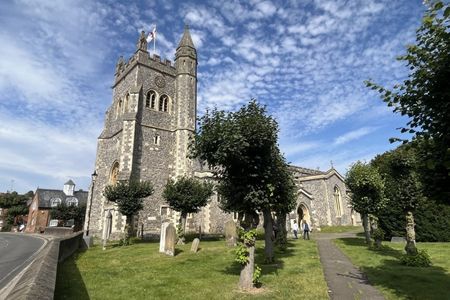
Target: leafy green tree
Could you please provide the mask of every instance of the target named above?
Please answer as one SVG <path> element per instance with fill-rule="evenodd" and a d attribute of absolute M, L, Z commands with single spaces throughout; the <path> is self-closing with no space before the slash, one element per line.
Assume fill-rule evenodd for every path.
<path fill-rule="evenodd" d="M 80 206 L 74 205 L 66 205 L 65 203 L 61 203 L 50 211 L 50 215 L 52 219 L 56 219 L 65 223 L 73 219 L 74 223 L 75 231 L 80 230 L 84 221 L 86 209 L 85 205 Z"/>
<path fill-rule="evenodd" d="M 6 224 L 5 228 L 9 228 L 16 223 L 18 217 L 28 214 L 27 201 L 33 198 L 34 194 L 31 190 L 25 194 L 19 194 L 15 191 L 0 195 L 0 207 L 6 209 L 7 209 L 7 215 L 5 219 Z"/>
<path fill-rule="evenodd" d="M 133 180 L 129 181 L 120 181 L 114 185 L 107 185 L 103 193 L 107 200 L 116 203 L 118 206 L 119 212 L 126 217 L 126 222 L 124 244 L 128 244 L 134 230 L 133 225 L 133 218 L 139 211 L 143 209 L 143 198 L 147 197 L 153 194 L 154 191 L 153 186 L 149 181 L 138 181 Z"/>
<path fill-rule="evenodd" d="M 450 45 L 450 4 L 439 1 L 432 1 L 423 19 L 421 27 L 417 30 L 416 39 L 416 44 L 408 46 L 406 54 L 397 59 L 405 61 L 410 70 L 409 76 L 403 83 L 395 85 L 393 90 L 388 89 L 369 81 L 365 83 L 374 90 L 378 90 L 387 106 L 394 107 L 393 111 L 409 117 L 409 120 L 404 128 L 400 132 L 413 134 L 413 137 L 423 141 L 426 146 L 421 154 L 421 160 L 427 169 L 423 173 L 426 177 L 426 181 L 428 196 L 446 202 L 450 200 L 450 101 Z M 392 140 L 401 140 L 397 138 Z"/>
<path fill-rule="evenodd" d="M 194 213 L 198 212 L 200 208 L 206 205 L 213 192 L 213 184 L 206 182 L 201 182 L 193 178 L 187 177 L 182 177 L 177 180 L 169 180 L 163 192 L 163 196 L 170 206 L 181 213 L 180 220 L 181 230 L 180 243 L 184 243 L 184 238 L 187 214 L 190 213 Z"/>
<path fill-rule="evenodd" d="M 245 249 L 248 259 L 242 266 L 239 287 L 246 289 L 253 287 L 254 259 L 254 243 L 252 231 L 256 226 L 258 218 L 257 211 L 262 211 L 264 216 L 266 240 L 265 247 L 270 250 L 265 251 L 267 260 L 273 259 L 272 221 L 271 212 L 275 206 L 283 201 L 290 202 L 291 198 L 281 197 L 287 194 L 282 192 L 276 180 L 278 172 L 286 166 L 278 149 L 277 142 L 278 125 L 274 119 L 266 114 L 265 108 L 260 106 L 254 100 L 236 112 L 227 112 L 215 110 L 204 115 L 200 120 L 200 129 L 196 136 L 192 149 L 193 156 L 205 161 L 213 168 L 215 176 L 219 182 L 218 190 L 221 195 L 220 203 L 224 211 L 237 212 L 244 217 L 240 225 L 245 229 L 243 233 Z"/>
<path fill-rule="evenodd" d="M 422 192 L 422 185 L 418 174 L 416 170 L 417 165 L 416 150 L 409 144 L 399 147 L 392 151 L 387 152 L 382 155 L 377 157 L 373 160 L 372 165 L 377 165 L 385 182 L 386 189 L 385 193 L 388 198 L 388 205 L 392 205 L 401 209 L 404 218 L 410 222 L 405 224 L 407 242 L 406 249 L 409 254 L 416 254 L 417 250 L 415 244 L 414 215 L 416 210 L 425 201 Z"/>
<path fill-rule="evenodd" d="M 352 165 L 346 176 L 346 183 L 351 192 L 351 203 L 355 211 L 359 212 L 362 215 L 364 231 L 365 231 L 366 243 L 370 244 L 369 214 L 377 215 L 378 212 L 385 206 L 386 200 L 384 195 L 385 185 L 383 180 L 377 169 L 369 164 L 358 161 Z"/>

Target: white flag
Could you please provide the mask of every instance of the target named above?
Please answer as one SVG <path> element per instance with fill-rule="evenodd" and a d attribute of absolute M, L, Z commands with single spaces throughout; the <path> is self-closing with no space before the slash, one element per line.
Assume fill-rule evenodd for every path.
<path fill-rule="evenodd" d="M 150 32 L 149 33 L 147 38 L 147 42 L 150 43 L 151 41 L 156 39 L 156 25 L 153 30 Z"/>

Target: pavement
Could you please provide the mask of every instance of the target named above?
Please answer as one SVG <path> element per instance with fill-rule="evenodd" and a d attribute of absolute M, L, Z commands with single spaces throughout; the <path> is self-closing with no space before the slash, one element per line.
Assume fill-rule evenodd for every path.
<path fill-rule="evenodd" d="M 0 233 L 0 291 L 4 288 L 21 272 L 30 264 L 46 243 L 45 239 L 23 233 Z"/>
<path fill-rule="evenodd" d="M 323 268 L 325 277 L 328 287 L 328 292 L 330 299 L 337 300 L 344 300 L 359 299 L 364 300 L 368 299 L 373 300 L 385 299 L 380 292 L 371 285 L 364 273 L 363 273 L 356 267 L 352 263 L 332 241 L 333 239 L 347 237 L 355 237 L 355 233 L 337 233 L 333 234 L 327 233 L 321 233 L 319 234 L 314 234 L 314 238 L 317 242 L 320 258 Z"/>

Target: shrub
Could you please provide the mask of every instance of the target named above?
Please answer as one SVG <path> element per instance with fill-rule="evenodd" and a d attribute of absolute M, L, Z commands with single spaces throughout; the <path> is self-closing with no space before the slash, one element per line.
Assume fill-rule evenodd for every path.
<path fill-rule="evenodd" d="M 419 250 L 417 254 L 416 255 L 412 255 L 404 254 L 400 257 L 400 260 L 401 264 L 408 266 L 415 267 L 427 267 L 431 266 L 431 260 L 429 254 L 424 250 Z"/>

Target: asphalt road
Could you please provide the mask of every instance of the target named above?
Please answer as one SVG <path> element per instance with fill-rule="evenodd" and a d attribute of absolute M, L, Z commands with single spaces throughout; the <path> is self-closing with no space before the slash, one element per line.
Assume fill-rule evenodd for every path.
<path fill-rule="evenodd" d="M 0 233 L 0 290 L 7 285 L 10 280 L 11 280 L 27 266 L 34 257 L 34 255 L 41 247 L 44 243 L 43 239 L 35 237 L 22 233 Z"/>

